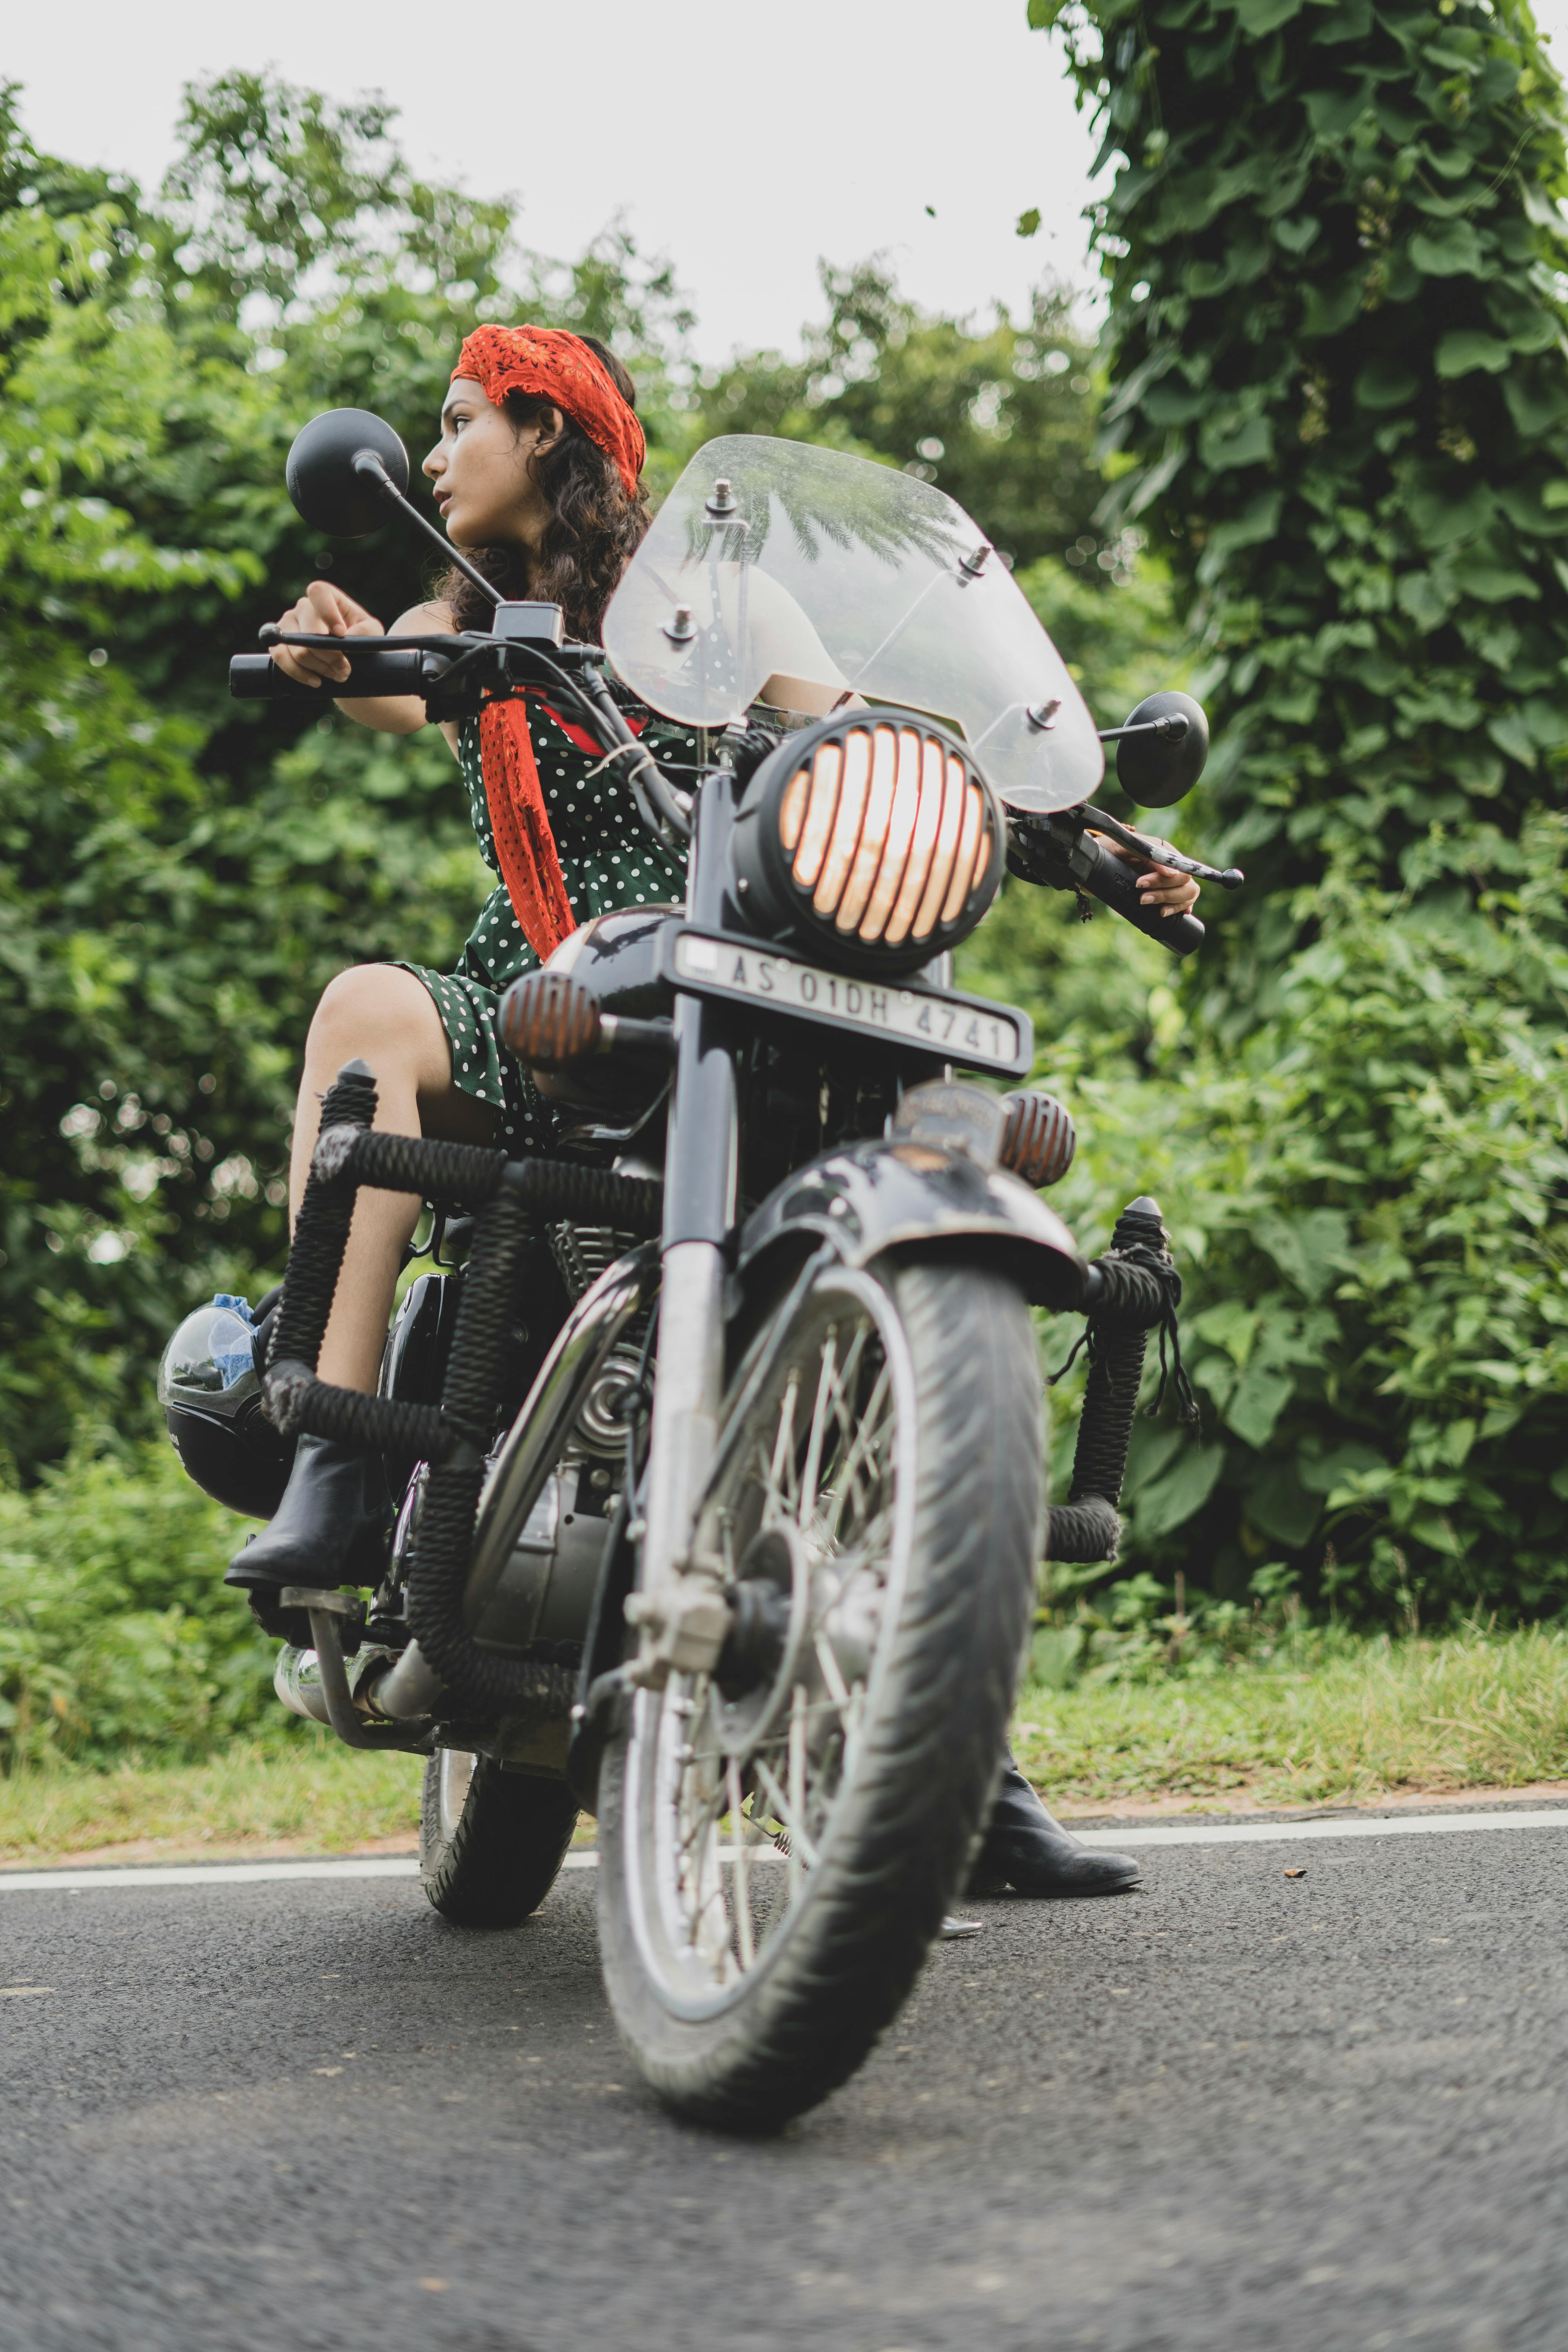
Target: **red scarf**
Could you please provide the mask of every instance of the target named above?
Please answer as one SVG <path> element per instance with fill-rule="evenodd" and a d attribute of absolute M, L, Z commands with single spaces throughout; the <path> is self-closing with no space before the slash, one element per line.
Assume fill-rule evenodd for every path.
<path fill-rule="evenodd" d="M 491 829 L 500 869 L 517 920 L 542 963 L 579 926 L 568 897 L 539 776 L 524 698 L 488 702 L 480 719 L 481 765 Z M 578 749 L 593 754 L 601 749 L 594 737 L 564 719 L 540 695 L 540 707 Z M 640 734 L 646 719 L 627 719 L 632 733 Z"/>
<path fill-rule="evenodd" d="M 481 761 L 490 826 L 501 873 L 520 927 L 542 963 L 577 926 L 569 900 L 542 793 L 523 698 L 487 703 L 480 719 Z"/>

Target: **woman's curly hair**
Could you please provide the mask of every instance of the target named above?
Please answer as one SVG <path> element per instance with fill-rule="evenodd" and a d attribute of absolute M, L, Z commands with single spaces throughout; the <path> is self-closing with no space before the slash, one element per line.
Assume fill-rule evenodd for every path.
<path fill-rule="evenodd" d="M 605 606 L 652 519 L 642 486 L 628 495 L 614 460 L 597 446 L 573 419 L 563 415 L 563 432 L 549 446 L 530 457 L 530 471 L 552 508 L 539 573 L 530 582 L 521 550 L 503 546 L 465 551 L 470 560 L 507 597 L 531 597 L 562 604 L 568 636 L 580 642 L 598 642 Z M 457 628 L 487 630 L 491 608 L 472 583 L 454 567 L 438 582 L 435 594 L 449 606 Z M 599 358 L 630 407 L 636 408 L 636 386 L 625 367 L 600 340 L 584 334 L 579 338 Z M 546 412 L 551 404 L 525 394 L 511 393 L 502 404 L 518 432 Z"/>

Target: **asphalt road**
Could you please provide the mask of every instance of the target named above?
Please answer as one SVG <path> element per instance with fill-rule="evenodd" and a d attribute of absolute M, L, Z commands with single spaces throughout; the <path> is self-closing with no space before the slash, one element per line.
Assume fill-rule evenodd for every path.
<path fill-rule="evenodd" d="M 0 2345 L 30 2352 L 276 2352 L 293 2346 L 456 2352 L 1037 2352 L 1076 2345 L 1133 2352 L 1360 2352 L 1413 2344 L 1472 2352 L 1567 2345 L 1568 1828 L 1518 1833 L 1144 1851 L 1144 1892 L 1111 1902 L 977 1905 L 983 1936 L 940 1948 L 884 2047 L 847 2090 L 771 2144 L 730 2143 L 673 2124 L 647 2101 L 616 2043 L 598 1981 L 590 1872 L 564 1877 L 536 1920 L 508 1935 L 452 1931 L 404 1880 L 19 1895 L 2 1898 L 0 1988 L 50 1987 L 0 1999 Z"/>

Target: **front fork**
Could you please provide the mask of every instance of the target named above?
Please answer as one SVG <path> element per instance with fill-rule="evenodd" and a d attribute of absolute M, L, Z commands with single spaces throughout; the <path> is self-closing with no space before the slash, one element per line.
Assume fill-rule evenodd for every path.
<path fill-rule="evenodd" d="M 737 1199 L 739 1137 L 732 1013 L 694 996 L 677 995 L 675 1013 L 677 1058 L 666 1149 L 660 1302 L 648 1468 L 642 1511 L 637 1587 L 626 1603 L 627 1619 L 639 1632 L 639 1648 L 628 1678 L 641 1686 L 661 1687 L 670 1672 L 710 1671 L 717 1662 L 731 1621 L 722 1563 L 693 1556 L 694 1520 L 716 1451 L 724 1370 L 724 1286 Z M 705 780 L 696 805 L 689 872 L 688 919 L 710 928 L 725 929 L 724 877 L 734 804 L 732 775 L 722 766 Z"/>
<path fill-rule="evenodd" d="M 648 1470 L 642 1517 L 638 1588 L 627 1601 L 627 1618 L 640 1631 L 639 1651 L 629 1679 L 643 1686 L 660 1687 L 669 1673 L 711 1670 L 731 1624 L 721 1563 L 695 1558 L 690 1546 L 697 1507 L 710 1469 L 717 1441 L 724 1366 L 725 1241 L 733 1224 L 738 1151 L 735 1069 L 724 1011 L 687 996 L 676 1005 L 678 1059 L 666 1156 L 661 1288 Z"/>

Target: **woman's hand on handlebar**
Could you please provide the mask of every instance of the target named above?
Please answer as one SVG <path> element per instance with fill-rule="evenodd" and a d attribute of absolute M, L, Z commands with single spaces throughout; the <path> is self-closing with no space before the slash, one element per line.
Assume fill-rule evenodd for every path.
<path fill-rule="evenodd" d="M 1141 868 L 1136 885 L 1142 906 L 1151 912 L 1158 911 L 1167 919 L 1192 908 L 1201 894 L 1196 878 L 1142 859 L 1100 834 L 1092 835 L 1107 850 L 1135 868 Z"/>
<path fill-rule="evenodd" d="M 310 583 L 303 596 L 279 618 L 279 627 L 285 632 L 316 634 L 336 636 L 379 637 L 385 634 L 383 624 L 331 583 L 318 580 Z M 342 684 L 350 677 L 350 664 L 344 656 L 323 650 L 274 645 L 270 657 L 291 679 L 318 688 L 325 679 Z"/>

